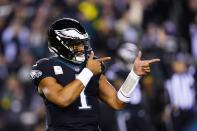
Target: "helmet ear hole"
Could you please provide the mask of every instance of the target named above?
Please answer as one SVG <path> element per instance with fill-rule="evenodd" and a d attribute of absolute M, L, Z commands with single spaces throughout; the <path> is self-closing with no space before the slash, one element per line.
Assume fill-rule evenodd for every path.
<path fill-rule="evenodd" d="M 75 57 L 77 57 L 75 53 L 72 48 L 70 48 L 71 45 L 75 45 L 77 43 L 84 43 L 84 47 L 87 41 L 89 41 L 89 36 L 84 27 L 76 20 L 68 18 L 64 18 L 56 21 L 49 26 L 48 33 L 49 47 L 52 47 L 55 53 L 59 56 L 65 59 L 74 63 L 80 64 L 85 61 L 80 61 L 81 59 L 78 61 Z M 86 51 L 85 47 L 84 50 Z"/>

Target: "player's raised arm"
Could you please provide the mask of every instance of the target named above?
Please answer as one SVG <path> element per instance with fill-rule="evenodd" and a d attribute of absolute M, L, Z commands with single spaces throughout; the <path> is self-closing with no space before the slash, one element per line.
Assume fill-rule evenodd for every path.
<path fill-rule="evenodd" d="M 131 94 L 135 88 L 138 83 L 139 80 L 141 76 L 145 75 L 151 71 L 150 69 L 150 65 L 153 63 L 160 61 L 160 59 L 156 58 L 157 59 L 145 60 L 141 60 L 141 58 L 142 54 L 140 50 L 134 62 L 133 67 L 131 70 L 131 71 L 127 77 L 125 81 L 119 90 L 117 95 L 119 99 L 120 101 L 121 99 L 121 101 L 126 103 L 130 101 L 130 98 Z"/>
<path fill-rule="evenodd" d="M 47 77 L 43 79 L 42 79 L 40 83 L 38 88 L 39 92 L 43 94 L 48 100 L 57 105 L 61 107 L 66 107 L 70 105 L 80 94 L 83 89 L 84 89 L 84 85 L 82 84 L 80 80 L 77 79 L 73 81 L 64 87 L 57 82 L 55 78 L 51 77 Z"/>
<path fill-rule="evenodd" d="M 100 86 L 100 94 L 99 94 L 101 99 L 113 108 L 116 109 L 122 109 L 124 106 L 126 102 L 127 104 L 130 100 L 131 93 L 132 93 L 141 77 L 145 75 L 151 71 L 150 65 L 153 63 L 160 61 L 160 59 L 142 60 L 141 59 L 142 54 L 140 50 L 134 62 L 131 70 L 126 79 L 118 91 L 117 93 L 115 89 L 108 81 L 107 79 L 103 74 L 100 78 L 99 84 Z"/>

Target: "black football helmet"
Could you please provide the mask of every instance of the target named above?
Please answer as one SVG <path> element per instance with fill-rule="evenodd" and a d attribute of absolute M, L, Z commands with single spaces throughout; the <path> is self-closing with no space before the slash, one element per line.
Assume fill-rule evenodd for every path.
<path fill-rule="evenodd" d="M 69 18 L 64 18 L 56 21 L 50 25 L 49 29 L 48 30 L 48 42 L 49 50 L 55 53 L 62 58 L 74 63 L 79 64 L 80 64 L 86 61 L 89 53 L 92 50 L 89 41 L 90 39 L 88 34 L 84 28 L 77 20 Z M 84 52 L 81 54 L 80 55 L 75 52 L 72 47 L 73 46 L 79 44 L 83 43 L 84 45 Z"/>
<path fill-rule="evenodd" d="M 130 69 L 131 68 L 131 64 L 133 64 L 138 54 L 139 50 L 139 48 L 135 44 L 127 42 L 128 43 L 123 43 L 120 47 L 117 52 L 118 56 L 122 62 L 123 62 L 127 69 Z"/>

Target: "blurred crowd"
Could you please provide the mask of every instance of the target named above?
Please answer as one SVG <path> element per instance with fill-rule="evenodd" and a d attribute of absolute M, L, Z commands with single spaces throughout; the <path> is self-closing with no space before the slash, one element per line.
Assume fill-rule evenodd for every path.
<path fill-rule="evenodd" d="M 124 111 L 115 111 L 106 106 L 101 103 L 101 126 L 104 131 L 130 131 L 134 130 L 143 131 L 144 129 L 139 127 L 147 127 L 145 131 L 193 131 L 197 130 L 196 114 L 197 108 L 196 85 L 197 77 L 196 73 L 197 65 L 197 0 L 0 0 L 0 131 L 44 131 L 44 125 L 45 109 L 41 97 L 37 94 L 34 86 L 29 77 L 29 71 L 36 60 L 50 55 L 47 45 L 47 30 L 50 23 L 59 18 L 70 17 L 79 20 L 85 27 L 91 38 L 91 45 L 97 56 L 111 56 L 113 61 L 106 63 L 106 70 L 109 69 L 112 74 L 116 71 L 112 66 L 120 61 L 123 63 L 120 67 L 126 64 L 124 60 L 118 55 L 122 46 L 126 43 L 134 43 L 143 53 L 143 59 L 160 58 L 161 62 L 151 65 L 152 72 L 141 79 L 135 98 L 139 99 L 130 103 Z M 124 73 L 118 73 L 116 78 L 107 74 L 109 78 L 114 85 L 120 85 L 121 81 L 125 76 Z"/>

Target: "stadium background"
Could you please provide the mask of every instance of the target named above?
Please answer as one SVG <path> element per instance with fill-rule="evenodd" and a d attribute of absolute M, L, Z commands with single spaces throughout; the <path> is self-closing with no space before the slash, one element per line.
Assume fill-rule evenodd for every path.
<path fill-rule="evenodd" d="M 161 62 L 152 66 L 152 73 L 145 77 L 140 82 L 142 87 L 143 97 L 146 109 L 149 115 L 153 130 L 157 131 L 168 130 L 169 117 L 166 112 L 167 107 L 169 107 L 169 99 L 164 88 L 165 82 L 173 73 L 171 69 L 171 64 L 175 55 L 179 55 L 194 73 L 197 66 L 197 0 L 55 0 L 0 0 L 0 131 L 43 131 L 45 111 L 41 98 L 37 94 L 29 78 L 29 72 L 33 63 L 40 58 L 47 57 L 49 53 L 47 46 L 47 39 L 46 32 L 49 24 L 57 18 L 68 17 L 76 18 L 84 25 L 91 37 L 91 44 L 97 56 L 112 56 L 112 61 L 106 64 L 107 68 L 116 58 L 117 52 L 121 44 L 128 42 L 135 43 L 143 52 L 143 58 L 148 58 L 159 57 Z M 115 112 L 101 103 L 101 113 L 102 127 L 104 131 L 117 131 L 116 119 Z M 187 130 L 197 130 L 195 120 L 189 124 Z M 196 112 L 196 105 L 193 110 Z M 195 81 L 197 78 L 194 74 Z M 197 89 L 195 84 L 195 90 Z"/>

